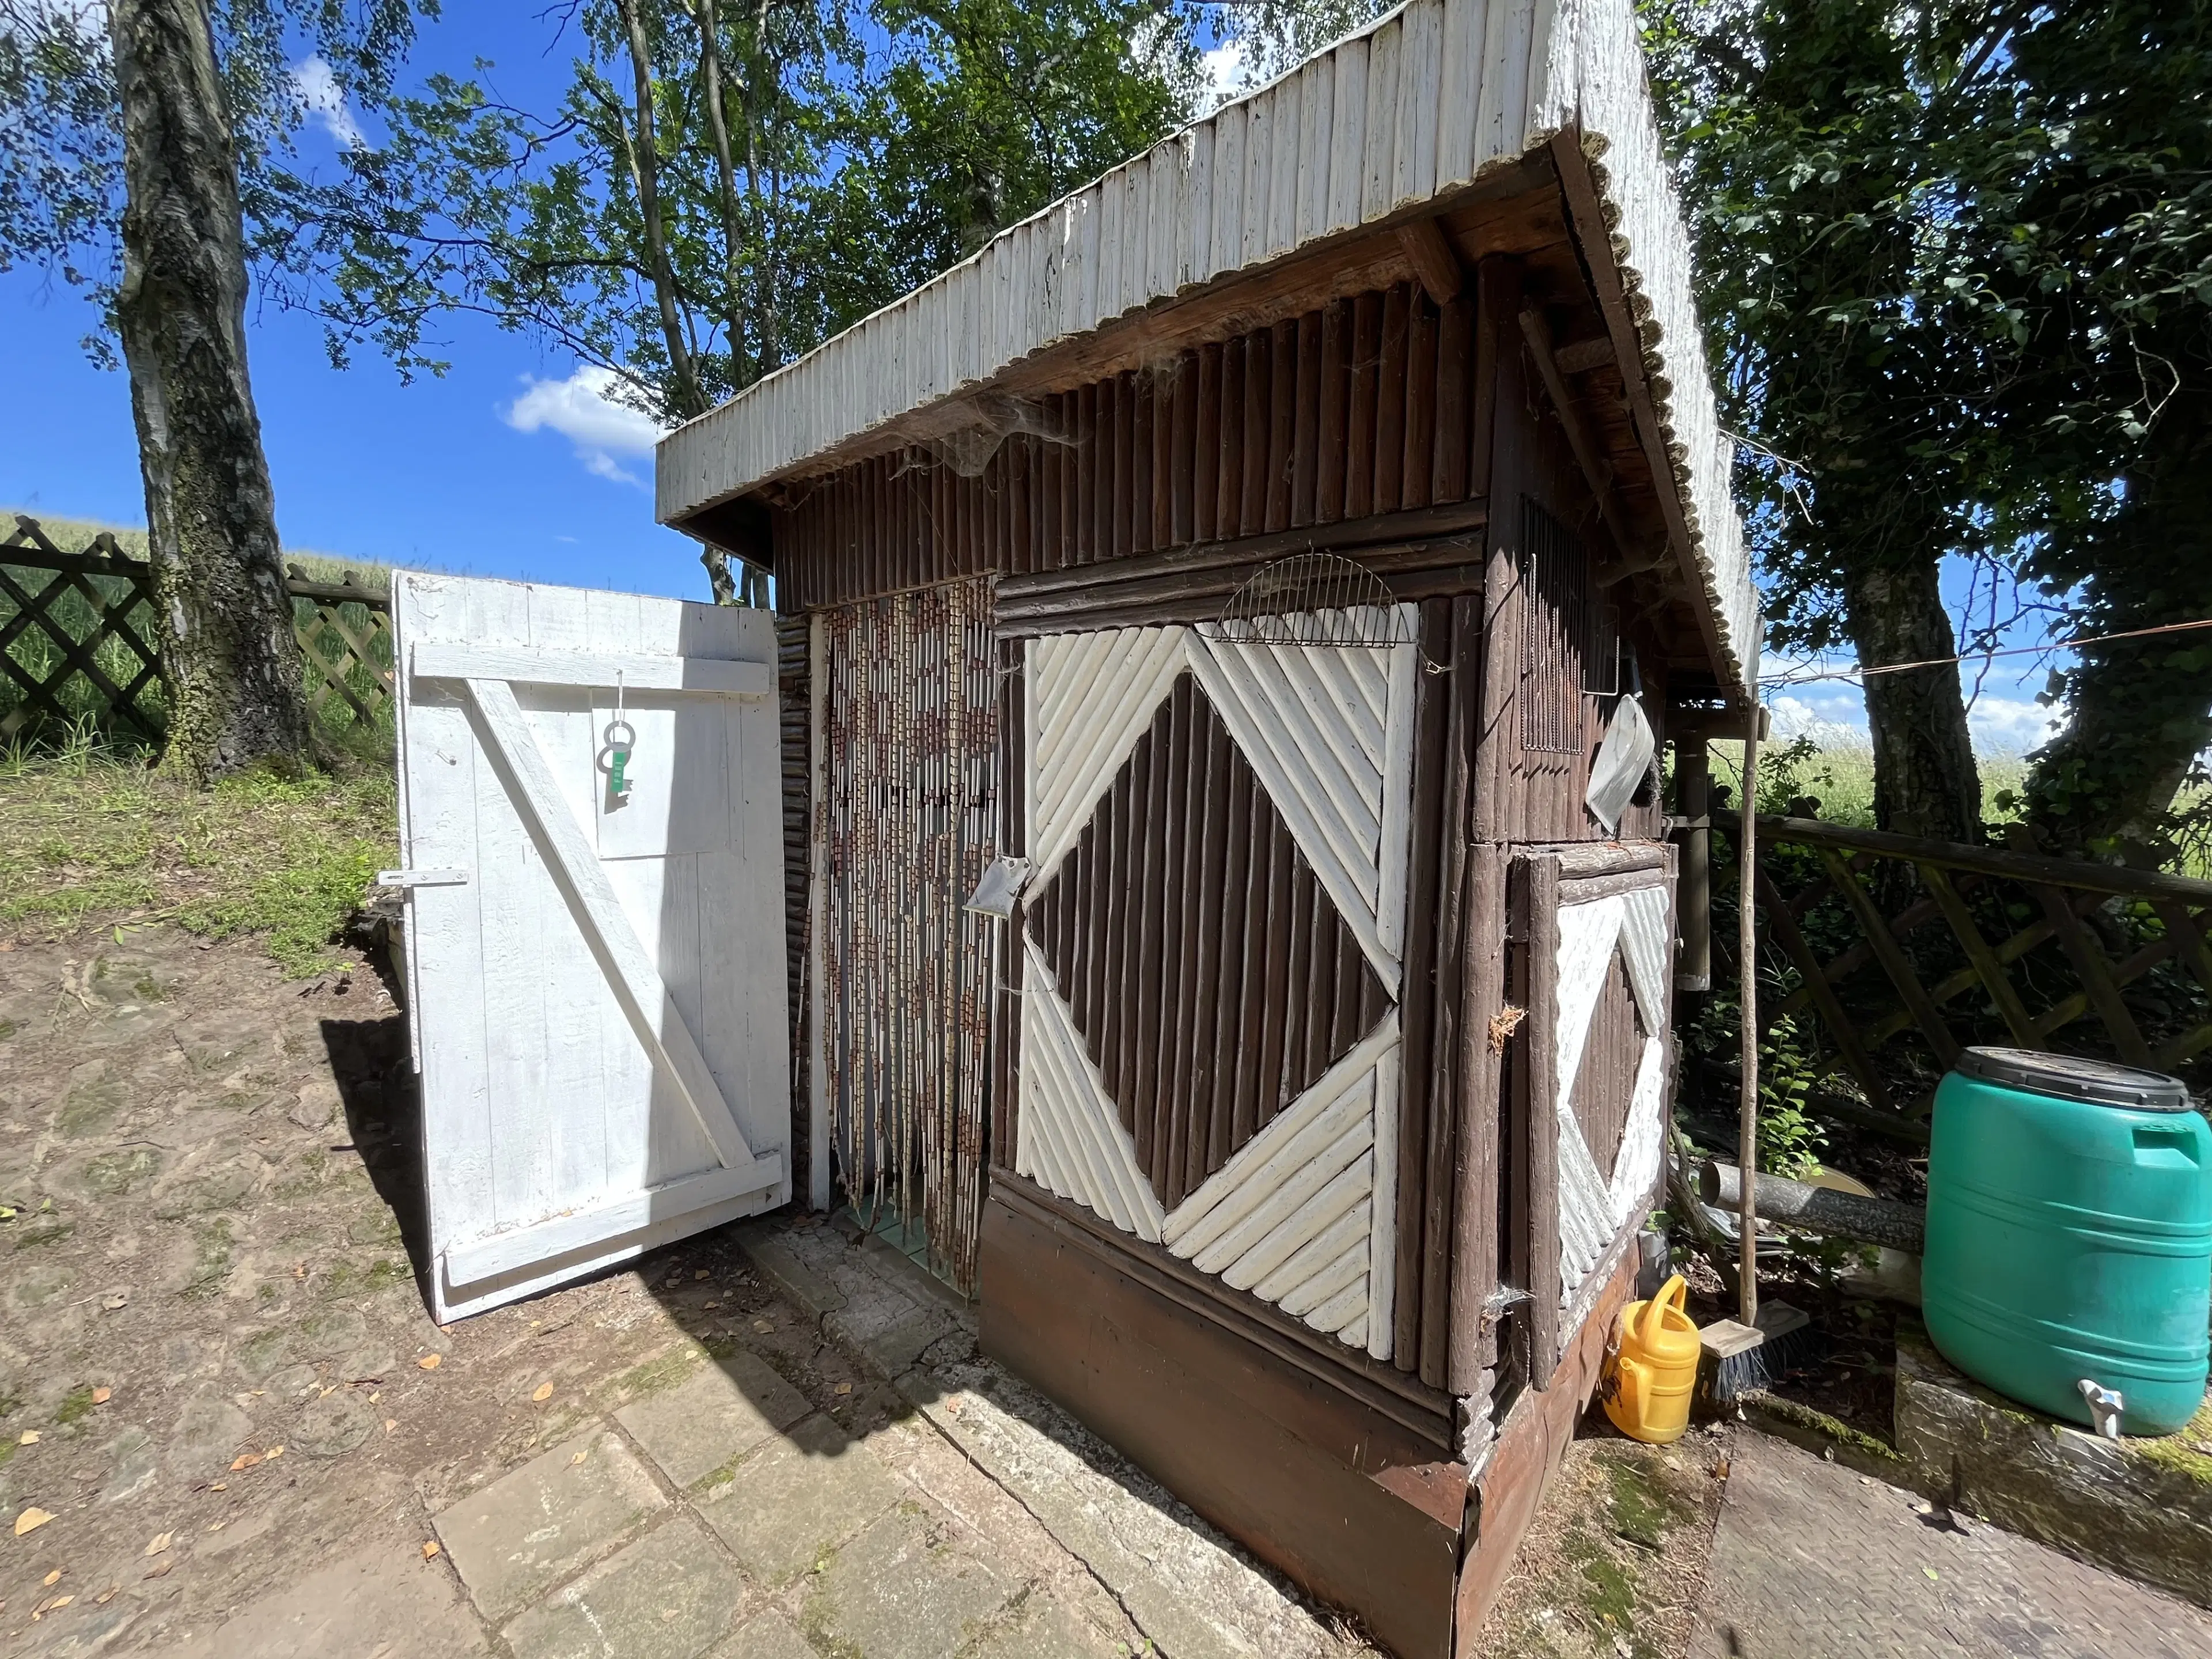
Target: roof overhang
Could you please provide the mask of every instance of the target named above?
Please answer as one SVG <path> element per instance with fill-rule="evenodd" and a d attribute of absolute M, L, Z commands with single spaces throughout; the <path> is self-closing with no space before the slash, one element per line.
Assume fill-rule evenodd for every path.
<path fill-rule="evenodd" d="M 1694 305 L 1689 242 L 1656 125 L 1631 0 L 1413 0 L 1397 11 L 1000 234 L 975 255 L 661 440 L 655 470 L 657 518 L 729 544 L 714 528 L 750 522 L 738 498 L 896 445 L 944 437 L 989 420 L 989 401 L 1115 360 L 1162 351 L 1212 310 L 1246 319 L 1267 273 L 1344 245 L 1346 291 L 1405 276 L 1406 253 L 1382 229 L 1471 197 L 1511 191 L 1534 167 L 1553 166 L 1613 340 L 1640 441 L 1659 479 L 1670 544 L 1694 592 L 1717 679 L 1742 688 L 1756 675 L 1759 620 L 1742 533 L 1729 488 L 1733 446 L 1720 427 Z"/>

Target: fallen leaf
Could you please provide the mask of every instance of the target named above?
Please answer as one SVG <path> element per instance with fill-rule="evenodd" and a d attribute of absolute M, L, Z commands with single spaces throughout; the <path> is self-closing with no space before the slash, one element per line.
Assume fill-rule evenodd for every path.
<path fill-rule="evenodd" d="M 43 1587 L 50 1588 L 59 1581 L 62 1576 L 62 1570 L 58 1568 L 50 1571 L 41 1582 Z"/>
<path fill-rule="evenodd" d="M 27 1508 L 19 1514 L 14 1524 L 14 1534 L 20 1538 L 45 1525 L 53 1518 L 51 1513 L 35 1506 Z"/>
<path fill-rule="evenodd" d="M 1937 1571 L 1934 1568 L 1923 1565 L 1922 1570 L 1926 1577 L 1931 1581 L 1939 1581 L 1940 1576 Z"/>
<path fill-rule="evenodd" d="M 112 1389 L 104 1385 L 94 1389 L 92 1395 L 92 1401 L 95 1406 L 106 1403 L 112 1396 Z"/>
<path fill-rule="evenodd" d="M 437 1556 L 441 1551 L 441 1545 L 436 1540 L 425 1540 L 421 1547 L 422 1558 L 427 1561 Z"/>
<path fill-rule="evenodd" d="M 115 1584 L 109 1587 L 94 1598 L 97 1605 L 104 1605 L 119 1593 L 120 1584 Z"/>
<path fill-rule="evenodd" d="M 836 1385 L 835 1392 L 840 1395 L 848 1395 L 852 1393 L 854 1385 L 849 1382 L 843 1382 Z"/>
<path fill-rule="evenodd" d="M 702 1268 L 695 1270 L 693 1275 L 694 1280 L 705 1280 L 710 1277 L 709 1271 Z"/>
<path fill-rule="evenodd" d="M 384 1431 L 388 1438 L 395 1432 L 398 1425 L 396 1419 L 386 1419 L 384 1424 Z"/>
<path fill-rule="evenodd" d="M 723 1305 L 719 1300 L 709 1299 L 703 1304 L 703 1310 L 717 1310 Z"/>
<path fill-rule="evenodd" d="M 771 1322 L 764 1318 L 757 1318 L 752 1322 L 756 1331 L 763 1334 L 771 1333 L 775 1328 Z"/>
<path fill-rule="evenodd" d="M 253 1453 L 241 1454 L 230 1466 L 231 1472 L 239 1472 L 252 1468 L 263 1461 L 260 1454 Z"/>
<path fill-rule="evenodd" d="M 156 1556 L 169 1549 L 173 1535 L 171 1531 L 164 1531 L 155 1535 L 144 1551 L 143 1555 L 149 1558 Z"/>
<path fill-rule="evenodd" d="M 71 1604 L 75 1599 L 74 1594 L 56 1597 L 49 1605 L 48 1611 L 56 1610 Z"/>
<path fill-rule="evenodd" d="M 585 1450 L 579 1450 L 572 1455 L 571 1462 L 572 1466 L 584 1462 L 587 1455 Z"/>
<path fill-rule="evenodd" d="M 1730 1466 L 1729 1460 L 1724 1457 L 1718 1461 L 1713 1471 L 1714 1479 L 1724 1480 L 1729 1478 Z"/>
<path fill-rule="evenodd" d="M 371 1393 L 368 1397 L 368 1403 L 374 1404 L 380 1402 L 380 1390 Z"/>
<path fill-rule="evenodd" d="M 269 1449 L 264 1455 L 265 1458 L 272 1461 L 280 1457 L 283 1455 L 285 1449 L 283 1445 L 278 1444 Z"/>
<path fill-rule="evenodd" d="M 426 1370 L 433 1370 L 437 1369 L 441 1362 L 441 1355 L 434 1352 L 424 1356 L 417 1361 L 418 1368 Z"/>
<path fill-rule="evenodd" d="M 217 1532 L 223 1529 L 227 1524 L 226 1521 L 219 1520 L 210 1523 L 206 1529 L 210 1533 Z"/>
<path fill-rule="evenodd" d="M 129 1297 L 127 1292 L 117 1292 L 104 1297 L 101 1304 L 104 1310 L 109 1311 L 119 1311 L 128 1306 Z"/>
<path fill-rule="evenodd" d="M 145 1579 L 155 1579 L 166 1577 L 173 1571 L 176 1559 L 175 1556 L 167 1556 L 158 1561 L 156 1565 L 142 1577 Z"/>
<path fill-rule="evenodd" d="M 17 1444 L 26 1446 L 39 1443 L 41 1437 L 40 1432 L 34 1430 L 26 1430 L 21 1432 Z"/>
<path fill-rule="evenodd" d="M 550 1381 L 540 1384 L 532 1393 L 532 1398 L 534 1402 L 543 1402 L 550 1398 L 554 1391 L 554 1386 Z"/>

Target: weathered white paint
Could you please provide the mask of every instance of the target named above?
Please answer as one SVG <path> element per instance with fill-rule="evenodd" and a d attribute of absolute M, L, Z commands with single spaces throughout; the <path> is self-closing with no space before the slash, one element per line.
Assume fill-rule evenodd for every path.
<path fill-rule="evenodd" d="M 1184 667 L 1184 628 L 1166 627 L 1043 636 L 1030 645 L 1030 835 L 1031 888 L 1041 887 L 1071 848 Z"/>
<path fill-rule="evenodd" d="M 1654 872 L 1650 884 L 1560 908 L 1558 917 L 1555 1051 L 1561 1306 L 1571 1309 L 1589 1275 L 1650 1192 L 1658 1176 L 1664 1131 L 1665 973 L 1672 940 L 1672 908 L 1662 873 Z M 1601 1170 L 1571 1108 L 1571 1098 L 1591 1020 L 1616 950 L 1625 963 L 1644 1039 L 1622 1138 L 1609 1172 Z"/>
<path fill-rule="evenodd" d="M 441 1320 L 492 1306 L 787 1198 L 788 1082 L 778 738 L 773 702 L 748 696 L 694 696 L 687 663 L 721 663 L 774 675 L 775 634 L 766 613 L 528 585 L 398 573 L 392 586 L 398 660 L 511 669 L 515 677 L 399 676 L 403 858 L 411 867 L 466 869 L 466 884 L 410 890 L 410 1020 L 422 1073 L 434 1311 Z M 614 688 L 574 678 L 531 679 L 539 667 L 569 668 L 580 659 L 620 672 L 640 726 L 636 806 L 611 798 L 594 764 Z M 708 669 L 700 678 L 732 683 L 749 677 Z"/>
<path fill-rule="evenodd" d="M 706 696 L 768 697 L 776 693 L 775 665 L 702 658 L 678 657 L 635 659 L 569 651 L 507 647 L 483 643 L 425 642 L 414 648 L 410 669 L 418 678 L 495 679 L 538 684 L 614 689 L 620 683 L 632 691 L 667 691 Z"/>
<path fill-rule="evenodd" d="M 1160 1242 L 1164 1218 L 1157 1198 L 1137 1163 L 1135 1149 L 1053 982 L 1050 970 L 1033 941 L 1025 945 L 1020 1102 L 1022 1113 L 1017 1146 L 1017 1170 L 1152 1243 Z"/>
<path fill-rule="evenodd" d="M 1647 382 L 1729 677 L 1741 680 L 1757 661 L 1757 601 L 1729 487 L 1733 451 L 1719 424 L 1693 301 L 1689 242 L 1653 114 L 1632 0 L 1413 0 L 1396 12 L 1007 230 L 969 259 L 662 440 L 657 465 L 656 512 L 666 522 L 755 487 L 848 441 L 920 413 L 933 433 L 977 424 L 975 395 L 1024 358 L 1140 311 L 1443 198 L 1570 131 L 1579 134 L 1612 234 L 1590 257 L 1613 258 L 1640 319 Z"/>

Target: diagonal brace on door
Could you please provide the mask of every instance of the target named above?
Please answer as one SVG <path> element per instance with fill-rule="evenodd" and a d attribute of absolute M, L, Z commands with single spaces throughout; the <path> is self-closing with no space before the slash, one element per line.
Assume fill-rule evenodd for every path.
<path fill-rule="evenodd" d="M 642 945 L 565 799 L 508 681 L 471 678 L 465 681 L 489 751 L 514 783 L 513 798 L 559 890 L 656 1072 L 673 1084 L 727 1168 L 736 1170 L 757 1162 L 665 983 Z"/>

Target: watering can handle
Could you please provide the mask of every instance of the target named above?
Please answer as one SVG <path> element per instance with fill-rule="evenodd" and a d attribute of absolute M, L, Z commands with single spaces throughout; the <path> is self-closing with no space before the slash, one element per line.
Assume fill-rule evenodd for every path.
<path fill-rule="evenodd" d="M 1682 1274 L 1670 1276 L 1657 1295 L 1646 1304 L 1638 1325 L 1638 1335 L 1647 1346 L 1663 1323 L 1664 1309 L 1671 1304 L 1677 1312 L 1684 1312 L 1687 1285 Z"/>

